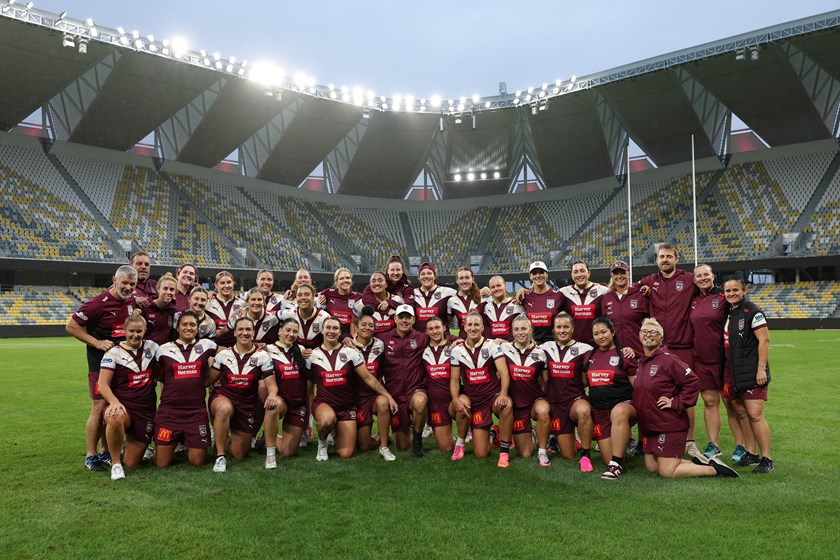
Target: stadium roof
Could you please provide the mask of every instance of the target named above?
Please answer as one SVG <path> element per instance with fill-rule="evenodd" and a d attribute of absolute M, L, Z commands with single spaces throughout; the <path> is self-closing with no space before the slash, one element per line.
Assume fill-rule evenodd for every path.
<path fill-rule="evenodd" d="M 245 63 L 195 52 L 177 53 L 166 43 L 2 1 L 0 15 L 0 130 L 10 130 L 40 108 L 48 107 L 49 127 L 55 139 L 126 151 L 154 132 L 160 157 L 212 168 L 232 153 L 239 153 L 244 174 L 295 187 L 321 166 L 334 192 L 402 199 L 420 174 L 427 176 L 445 199 L 507 193 L 526 171 L 550 189 L 625 173 L 628 142 L 633 140 L 658 167 L 690 160 L 693 134 L 697 159 L 716 155 L 722 159 L 728 154 L 733 113 L 771 146 L 840 137 L 840 10 L 688 49 L 534 91 L 504 94 L 434 107 L 427 101 L 416 100 L 411 111 L 395 110 L 394 99 L 361 100 L 328 87 L 284 81 L 270 85 L 249 79 Z"/>

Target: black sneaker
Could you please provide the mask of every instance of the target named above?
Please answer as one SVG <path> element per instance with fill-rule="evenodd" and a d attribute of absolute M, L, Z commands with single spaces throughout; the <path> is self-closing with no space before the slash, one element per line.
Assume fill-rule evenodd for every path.
<path fill-rule="evenodd" d="M 107 452 L 102 452 L 98 454 L 98 458 L 100 462 L 101 463 L 105 466 L 111 467 L 112 463 L 112 459 L 110 453 L 106 451 Z"/>
<path fill-rule="evenodd" d="M 89 470 L 98 472 L 102 472 L 106 470 L 101 461 L 100 460 L 98 455 L 93 455 L 85 458 L 85 467 Z"/>
<path fill-rule="evenodd" d="M 412 448 L 412 456 L 415 458 L 422 458 L 424 455 L 424 451 L 422 447 L 422 445 L 418 445 L 414 444 Z"/>
<path fill-rule="evenodd" d="M 559 446 L 555 436 L 550 436 L 549 441 L 547 445 L 547 450 L 552 453 L 559 453 Z"/>
<path fill-rule="evenodd" d="M 717 477 L 727 477 L 738 478 L 740 475 L 733 469 L 720 460 L 718 457 L 714 456 L 714 457 L 709 458 L 709 466 L 712 466 L 715 470 Z"/>
<path fill-rule="evenodd" d="M 774 470 L 774 468 L 772 460 L 766 457 L 761 457 L 760 461 L 757 467 L 754 468 L 752 472 L 756 474 L 765 474 L 769 473 Z"/>
<path fill-rule="evenodd" d="M 752 453 L 746 452 L 742 458 L 736 463 L 736 466 L 743 467 L 759 464 L 761 459 L 758 455 Z"/>

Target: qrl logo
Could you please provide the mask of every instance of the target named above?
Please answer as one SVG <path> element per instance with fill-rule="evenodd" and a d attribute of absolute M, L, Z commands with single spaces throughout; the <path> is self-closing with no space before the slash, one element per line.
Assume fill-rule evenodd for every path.
<path fill-rule="evenodd" d="M 439 412 L 432 412 L 431 415 L 431 423 L 436 424 L 441 424 L 442 422 L 441 413 Z"/>
<path fill-rule="evenodd" d="M 157 435 L 157 439 L 163 442 L 167 442 L 171 441 L 172 435 L 172 430 L 164 428 L 160 428 Z"/>

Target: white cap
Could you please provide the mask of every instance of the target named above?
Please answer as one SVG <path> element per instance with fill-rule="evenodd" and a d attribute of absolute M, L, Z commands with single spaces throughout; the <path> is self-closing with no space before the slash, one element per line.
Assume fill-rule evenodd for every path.
<path fill-rule="evenodd" d="M 534 261 L 536 262 L 532 262 L 529 266 L 529 273 L 533 272 L 535 270 L 539 269 L 543 270 L 547 272 L 548 268 L 544 262 L 540 261 Z"/>
<path fill-rule="evenodd" d="M 397 307 L 395 315 L 399 315 L 403 313 L 411 314 L 409 315 L 414 316 L 416 315 L 414 309 L 411 305 L 403 304 Z"/>

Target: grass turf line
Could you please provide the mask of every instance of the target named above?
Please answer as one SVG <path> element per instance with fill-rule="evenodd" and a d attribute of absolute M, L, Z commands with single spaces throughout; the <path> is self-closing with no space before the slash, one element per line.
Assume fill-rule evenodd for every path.
<path fill-rule="evenodd" d="M 424 440 L 427 457 L 414 461 L 407 452 L 397 452 L 397 462 L 385 463 L 374 451 L 343 462 L 334 456 L 326 463 L 316 463 L 314 442 L 296 460 L 279 459 L 278 470 L 264 471 L 261 454 L 243 462 L 230 459 L 227 474 L 213 474 L 210 464 L 198 470 L 182 462 L 162 472 L 146 465 L 129 472 L 125 481 L 112 482 L 106 474 L 83 470 L 83 426 L 88 412 L 83 345 L 69 339 L 1 339 L 0 411 L 3 427 L 0 451 L 0 549 L 4 558 L 84 558 L 109 555 L 125 558 L 290 557 L 299 558 L 477 558 L 579 556 L 590 558 L 691 558 L 715 554 L 769 558 L 832 557 L 836 549 L 834 534 L 840 523 L 840 491 L 837 487 L 840 437 L 833 425 L 840 402 L 833 349 L 840 340 L 836 331 L 772 331 L 772 381 L 767 416 L 773 430 L 775 473 L 759 477 L 742 468 L 740 480 L 700 479 L 667 481 L 645 471 L 641 458 L 629 459 L 627 475 L 615 482 L 599 480 L 601 465 L 595 452 L 596 473 L 579 474 L 576 463 L 555 458 L 549 470 L 513 456 L 511 469 L 496 469 L 497 453 L 482 461 L 470 456 L 457 464 L 435 449 L 433 439 Z M 727 457 L 734 446 L 724 419 L 722 446 Z M 701 412 L 698 407 L 697 440 L 701 449 L 706 442 Z"/>

